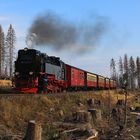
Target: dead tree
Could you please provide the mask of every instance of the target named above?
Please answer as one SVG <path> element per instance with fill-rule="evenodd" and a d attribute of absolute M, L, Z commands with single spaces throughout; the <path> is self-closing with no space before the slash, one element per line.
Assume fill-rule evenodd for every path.
<path fill-rule="evenodd" d="M 9 53 L 8 58 L 9 71 L 9 75 L 11 79 L 12 77 L 13 70 L 14 60 L 14 56 L 15 42 L 16 38 L 14 29 L 13 28 L 11 24 L 8 30 L 8 32 L 6 38 L 6 47 L 8 50 L 8 55 Z"/>
<path fill-rule="evenodd" d="M 130 87 L 129 75 L 129 71 L 128 60 L 127 54 L 125 54 L 124 59 L 124 64 L 123 62 L 124 68 L 123 81 L 125 81 L 127 83 L 127 87 Z"/>
<path fill-rule="evenodd" d="M 108 124 L 110 123 L 111 115 L 111 98 L 110 89 L 109 87 L 108 94 L 108 100 L 109 98 L 108 103 L 109 107 L 108 105 L 109 109 L 109 113 Z"/>
<path fill-rule="evenodd" d="M 111 76 L 112 79 L 115 80 L 116 80 L 116 66 L 115 61 L 112 57 L 110 64 Z"/>
<path fill-rule="evenodd" d="M 136 75 L 138 84 L 138 88 L 140 88 L 140 58 L 138 57 L 137 56 L 136 63 Z"/>
<path fill-rule="evenodd" d="M 2 28 L 0 25 L 0 77 L 2 77 L 4 72 L 3 69 L 4 71 L 4 59 L 5 61 L 4 56 L 5 52 L 4 51 L 4 33 Z"/>
<path fill-rule="evenodd" d="M 135 88 L 135 63 L 133 57 L 131 55 L 129 62 L 130 78 L 130 87 L 133 91 Z"/>
<path fill-rule="evenodd" d="M 124 125 L 125 129 L 127 125 L 127 102 L 128 90 L 127 92 L 128 88 L 128 84 L 126 80 L 124 80 L 124 87 L 125 99 L 124 112 Z"/>
<path fill-rule="evenodd" d="M 123 85 L 123 73 L 124 73 L 123 69 L 123 65 L 122 58 L 120 56 L 119 63 L 119 86 L 122 87 Z"/>

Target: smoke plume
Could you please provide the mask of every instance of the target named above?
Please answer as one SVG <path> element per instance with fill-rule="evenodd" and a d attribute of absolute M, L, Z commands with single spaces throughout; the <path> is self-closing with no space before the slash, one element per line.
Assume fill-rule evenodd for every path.
<path fill-rule="evenodd" d="M 38 16 L 33 22 L 29 30 L 29 34 L 34 34 L 36 35 L 35 39 L 35 43 L 36 45 L 50 46 L 54 49 L 58 51 L 65 50 L 71 50 L 76 53 L 84 53 L 90 51 L 96 47 L 96 46 L 100 41 L 102 36 L 106 31 L 107 28 L 106 19 L 103 17 L 96 16 L 98 17 L 92 19 L 88 19 L 85 23 L 85 21 L 77 24 L 75 23 L 76 24 L 67 21 L 59 17 L 58 15 L 49 12 L 42 15 Z"/>

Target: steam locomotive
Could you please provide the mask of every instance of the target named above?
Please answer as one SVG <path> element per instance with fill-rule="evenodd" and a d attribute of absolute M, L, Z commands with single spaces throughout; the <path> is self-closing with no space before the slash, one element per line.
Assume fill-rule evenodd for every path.
<path fill-rule="evenodd" d="M 27 93 L 47 93 L 51 92 L 56 93 L 54 92 L 73 91 L 84 90 L 103 89 L 111 89 L 116 88 L 116 83 L 115 81 L 100 75 L 83 70 L 72 66 L 65 63 L 58 57 L 53 56 L 49 56 L 44 53 L 41 53 L 39 50 L 25 48 L 18 51 L 18 56 L 16 61 L 15 62 L 14 83 L 16 92 L 17 91 Z"/>

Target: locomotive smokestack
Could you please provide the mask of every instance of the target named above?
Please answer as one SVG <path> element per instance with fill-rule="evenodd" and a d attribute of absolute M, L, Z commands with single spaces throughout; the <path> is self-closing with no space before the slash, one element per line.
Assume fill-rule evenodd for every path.
<path fill-rule="evenodd" d="M 73 24 L 67 21 L 52 13 L 48 12 L 43 15 L 38 16 L 33 22 L 29 30 L 29 34 L 33 34 L 32 33 L 36 34 L 35 43 L 37 45 L 50 46 L 55 50 L 59 51 L 64 50 L 71 50 L 76 53 L 82 53 L 87 52 L 90 50 L 94 49 L 97 44 L 101 39 L 102 35 L 105 33 L 106 29 L 106 23 L 105 18 L 102 18 L 98 16 L 93 21 L 91 20 L 87 20 L 89 21 L 82 23 L 84 22 L 77 24 L 79 25 Z"/>

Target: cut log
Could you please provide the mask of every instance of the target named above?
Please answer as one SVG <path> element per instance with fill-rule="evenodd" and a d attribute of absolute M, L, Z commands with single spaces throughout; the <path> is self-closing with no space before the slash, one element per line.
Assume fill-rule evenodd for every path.
<path fill-rule="evenodd" d="M 25 140 L 41 140 L 42 129 L 41 125 L 37 123 L 33 120 L 32 120 L 28 122 L 28 125 L 26 133 L 24 138 L 22 139 Z"/>

